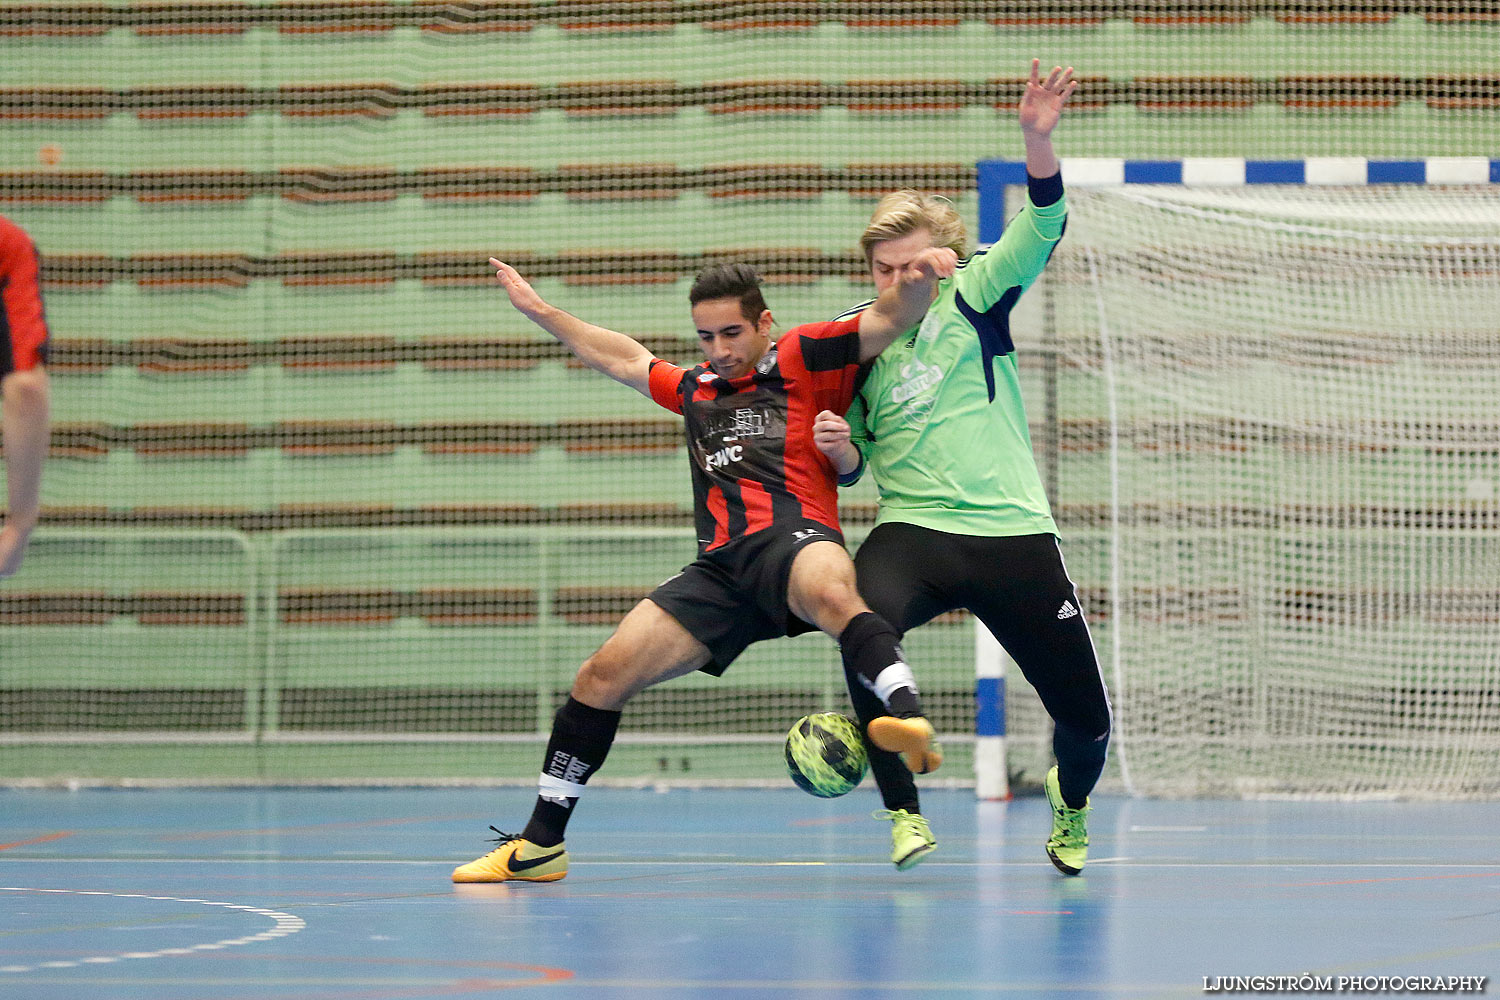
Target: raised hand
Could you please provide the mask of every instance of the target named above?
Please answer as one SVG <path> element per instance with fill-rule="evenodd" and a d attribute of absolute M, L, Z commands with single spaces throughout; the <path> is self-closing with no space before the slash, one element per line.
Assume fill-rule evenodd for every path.
<path fill-rule="evenodd" d="M 1073 79 L 1073 68 L 1054 67 L 1044 81 L 1039 75 L 1040 59 L 1033 59 L 1029 77 L 1019 107 L 1020 124 L 1023 131 L 1042 137 L 1049 136 L 1059 121 L 1064 105 L 1077 86 L 1077 81 Z"/>
<path fill-rule="evenodd" d="M 497 278 L 505 289 L 513 306 L 529 317 L 534 318 L 548 305 L 527 281 L 521 277 L 517 271 L 509 265 L 491 256 L 489 263 L 497 269 Z"/>
<path fill-rule="evenodd" d="M 895 272 L 896 284 L 887 286 L 871 307 L 860 314 L 860 360 L 867 360 L 877 355 L 897 337 L 917 327 L 937 296 L 939 281 L 956 273 L 958 258 L 952 249 L 945 247 L 928 247 Z"/>
<path fill-rule="evenodd" d="M 901 277 L 904 282 L 912 283 L 939 280 L 950 277 L 956 272 L 958 261 L 957 254 L 949 247 L 929 247 L 920 252 L 906 267 Z"/>

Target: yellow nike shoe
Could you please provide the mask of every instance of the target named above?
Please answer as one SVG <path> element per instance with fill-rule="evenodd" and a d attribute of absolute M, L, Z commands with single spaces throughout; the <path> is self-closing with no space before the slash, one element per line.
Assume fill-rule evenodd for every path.
<path fill-rule="evenodd" d="M 936 770 L 943 762 L 943 751 L 935 736 L 931 723 L 924 717 L 899 718 L 891 716 L 882 716 L 871 720 L 867 727 L 867 733 L 871 742 L 883 750 L 900 753 L 908 768 L 915 774 L 925 774 Z"/>
<path fill-rule="evenodd" d="M 454 883 L 489 883 L 516 880 L 520 881 L 551 882 L 564 878 L 568 869 L 568 854 L 563 844 L 546 847 L 539 846 L 516 835 L 505 833 L 492 826 L 490 829 L 499 834 L 498 847 L 482 857 L 455 869 L 451 875 Z"/>

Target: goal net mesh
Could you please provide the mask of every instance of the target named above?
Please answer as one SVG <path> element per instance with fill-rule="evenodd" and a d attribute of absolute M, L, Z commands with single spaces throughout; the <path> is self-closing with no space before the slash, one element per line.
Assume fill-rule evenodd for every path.
<path fill-rule="evenodd" d="M 583 367 L 506 302 L 485 259 L 500 255 L 565 310 L 633 335 L 663 359 L 696 361 L 686 290 L 704 263 L 736 259 L 759 267 L 779 329 L 834 317 L 872 292 L 857 240 L 880 194 L 908 186 L 949 196 L 977 236 L 979 161 L 1023 155 L 1016 114 L 1032 58 L 1075 66 L 1080 82 L 1055 136 L 1060 154 L 1083 158 L 1493 157 L 1500 128 L 1500 20 L 1487 2 L 1060 0 L 43 0 L 0 3 L 0 211 L 29 231 L 43 254 L 54 412 L 41 524 L 21 572 L 0 583 L 0 781 L 535 781 L 551 720 L 578 667 L 636 601 L 693 557 L 692 498 L 679 418 Z M 1474 232 L 1488 196 L 1473 191 L 1447 222 L 1385 195 L 1268 193 L 1266 206 L 1074 189 L 1075 219 L 1050 274 L 1018 303 L 1012 326 L 1035 442 L 1120 714 L 1120 748 L 1104 786 L 1204 792 L 1296 781 L 1457 794 L 1493 773 L 1494 502 L 1493 252 Z M 693 674 L 633 700 L 601 780 L 785 781 L 778 741 L 799 715 L 848 708 L 835 643 L 817 634 L 756 645 L 720 679 Z M 950 758 L 934 780 L 968 779 L 975 721 L 973 620 L 958 612 L 912 632 L 905 644 Z M 1014 672 L 1007 693 L 1014 784 L 1038 786 L 1048 766 L 1049 721 Z M 875 517 L 870 477 L 842 495 L 845 530 L 856 545 Z"/>
<path fill-rule="evenodd" d="M 1480 796 L 1500 790 L 1500 369 L 1500 195 L 1488 187 L 1249 187 L 1230 189 L 1139 187 L 1071 191 L 1069 232 L 1048 270 L 1064 359 L 1061 493 L 1094 509 L 1097 528 L 1087 576 L 1102 587 L 1089 602 L 1116 713 L 1116 780 L 1135 792 L 1165 795 L 1286 793 Z"/>

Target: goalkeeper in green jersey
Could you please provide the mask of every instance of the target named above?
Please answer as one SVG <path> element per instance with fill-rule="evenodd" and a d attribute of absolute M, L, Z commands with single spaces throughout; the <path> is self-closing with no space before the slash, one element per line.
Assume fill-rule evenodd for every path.
<path fill-rule="evenodd" d="M 869 464 L 879 489 L 877 524 L 855 556 L 859 589 L 870 606 L 902 633 L 952 609 L 967 608 L 989 628 L 1037 691 L 1055 724 L 1053 745 L 1058 764 L 1047 775 L 1046 788 L 1054 822 L 1046 853 L 1060 871 L 1076 876 L 1086 860 L 1088 796 L 1103 769 L 1111 723 L 1109 702 L 1081 605 L 1061 559 L 1056 527 L 1032 453 L 1009 322 L 1011 308 L 1044 268 L 1064 229 L 1066 212 L 1060 168 L 1050 137 L 1076 84 L 1071 69 L 1054 68 L 1044 80 L 1034 59 L 1019 111 L 1028 175 L 1027 203 L 994 246 L 967 259 L 952 279 L 943 280 L 923 323 L 877 356 L 845 419 L 825 410 L 814 422 L 814 440 L 851 485 Z M 861 240 L 878 290 L 892 282 L 906 261 L 932 246 L 946 246 L 965 257 L 964 226 L 947 199 L 902 190 L 883 197 Z M 911 774 L 898 757 L 870 745 L 872 768 L 894 827 L 892 861 L 907 869 L 935 847 Z M 862 725 L 885 712 L 879 700 L 852 676 L 849 690 Z"/>

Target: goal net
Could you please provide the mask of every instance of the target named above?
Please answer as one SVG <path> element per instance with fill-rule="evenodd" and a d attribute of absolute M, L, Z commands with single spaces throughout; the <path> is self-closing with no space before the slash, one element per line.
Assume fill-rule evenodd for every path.
<path fill-rule="evenodd" d="M 1070 523 L 1091 526 L 1069 543 L 1075 578 L 1083 582 L 1117 719 L 1110 781 L 1134 793 L 1172 796 L 1226 794 L 1488 796 L 1500 791 L 1500 235 L 1500 193 L 1490 186 L 1250 186 L 1222 188 L 1135 185 L 1070 191 L 1070 228 L 1047 273 L 1061 363 L 1059 491 Z"/>
<path fill-rule="evenodd" d="M 858 239 L 880 195 L 907 186 L 947 196 L 983 240 L 982 161 L 1021 155 L 1017 111 L 1033 58 L 1076 67 L 1079 83 L 1055 135 L 1060 154 L 1085 160 L 1431 157 L 1497 168 L 1500 26 L 1493 2 L 1032 0 L 39 0 L 0 3 L 0 211 L 31 234 L 43 257 L 53 408 L 40 525 L 21 571 L 0 583 L 0 782 L 535 781 L 553 718 L 580 665 L 636 601 L 694 557 L 693 500 L 680 418 L 584 367 L 507 302 L 485 260 L 506 259 L 561 309 L 629 334 L 674 363 L 702 357 L 685 301 L 695 274 L 709 262 L 746 261 L 760 269 L 779 330 L 835 316 L 872 294 Z M 1479 193 L 1440 223 L 1401 201 L 1284 213 L 1152 193 L 1092 194 L 1070 167 L 1074 217 L 1056 261 L 1013 313 L 1018 372 L 1065 541 L 1115 695 L 1122 735 L 1104 787 L 1226 789 L 1234 772 L 1272 783 L 1318 759 L 1328 787 L 1399 788 L 1425 766 L 1431 795 L 1476 787 L 1493 679 L 1494 508 L 1493 422 L 1488 245 L 1420 241 L 1496 231 Z M 786 782 L 779 741 L 802 713 L 849 709 L 836 644 L 818 633 L 754 645 L 722 678 L 680 677 L 633 698 L 600 781 Z M 905 644 L 949 759 L 927 783 L 970 779 L 979 734 L 974 621 L 956 612 L 913 631 Z M 1050 721 L 1014 672 L 1008 692 L 986 676 L 986 710 L 1005 711 L 1014 785 L 1036 788 L 1049 765 Z M 840 496 L 844 530 L 855 545 L 876 519 L 870 476 Z"/>

